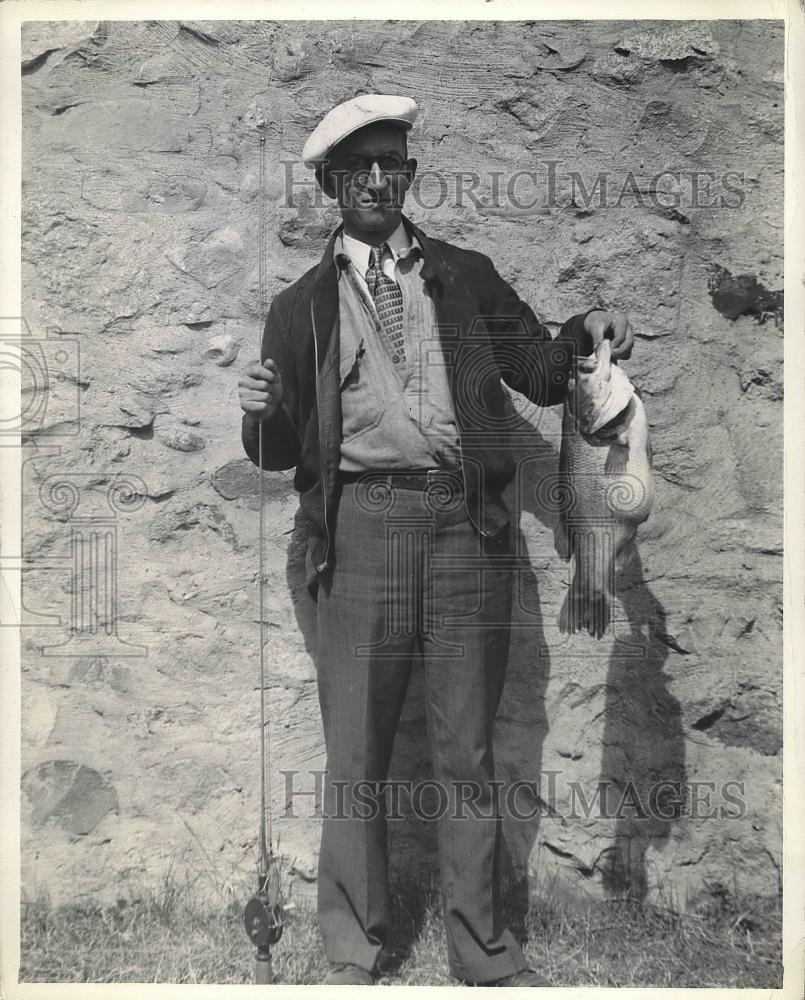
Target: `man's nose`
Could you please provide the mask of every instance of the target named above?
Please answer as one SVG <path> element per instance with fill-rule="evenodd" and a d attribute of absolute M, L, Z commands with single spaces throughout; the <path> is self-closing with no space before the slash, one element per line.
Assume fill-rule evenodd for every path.
<path fill-rule="evenodd" d="M 367 183 L 370 187 L 377 188 L 383 187 L 386 181 L 386 176 L 381 170 L 377 161 L 373 161 L 367 179 Z"/>

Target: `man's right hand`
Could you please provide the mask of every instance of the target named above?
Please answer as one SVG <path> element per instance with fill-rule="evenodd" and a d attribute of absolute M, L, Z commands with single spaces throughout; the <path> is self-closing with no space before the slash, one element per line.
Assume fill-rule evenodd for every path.
<path fill-rule="evenodd" d="M 256 361 L 250 364 L 238 381 L 240 404 L 243 411 L 259 423 L 272 417 L 282 400 L 283 392 L 281 376 L 274 360 L 268 359 L 263 363 Z"/>

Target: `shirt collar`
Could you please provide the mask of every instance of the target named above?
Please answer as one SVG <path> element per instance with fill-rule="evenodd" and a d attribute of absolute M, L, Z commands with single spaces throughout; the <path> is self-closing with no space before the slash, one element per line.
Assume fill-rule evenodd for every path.
<path fill-rule="evenodd" d="M 341 231 L 336 238 L 334 246 L 334 256 L 337 261 L 341 257 L 346 257 L 354 266 L 360 275 L 364 275 L 368 269 L 370 256 L 370 245 L 346 234 Z M 394 262 L 401 258 L 406 256 L 414 249 L 422 251 L 421 243 L 415 235 L 410 235 L 401 221 L 397 228 L 386 241 L 389 247 Z"/>

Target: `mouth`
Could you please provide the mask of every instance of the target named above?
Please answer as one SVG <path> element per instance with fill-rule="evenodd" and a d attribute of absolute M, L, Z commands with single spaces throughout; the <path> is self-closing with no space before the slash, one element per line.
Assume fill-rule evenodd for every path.
<path fill-rule="evenodd" d="M 374 198 L 370 196 L 363 195 L 355 197 L 354 206 L 361 209 L 389 209 L 393 207 L 393 202 L 389 199 Z"/>

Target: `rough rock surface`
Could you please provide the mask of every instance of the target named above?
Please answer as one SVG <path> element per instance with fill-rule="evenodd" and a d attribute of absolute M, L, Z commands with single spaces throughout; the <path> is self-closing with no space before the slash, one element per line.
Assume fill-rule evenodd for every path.
<path fill-rule="evenodd" d="M 48 360 L 68 373 L 58 385 L 26 452 L 23 668 L 23 879 L 27 897 L 112 899 L 163 870 L 165 856 L 203 871 L 211 889 L 252 874 L 258 815 L 258 478 L 240 447 L 237 376 L 260 340 L 260 213 L 266 224 L 267 297 L 317 262 L 337 216 L 329 202 L 318 206 L 298 157 L 307 133 L 332 104 L 366 90 L 411 93 L 422 105 L 412 143 L 424 181 L 409 214 L 431 234 L 485 252 L 555 331 L 568 315 L 599 304 L 628 311 L 639 337 L 628 371 L 643 393 L 652 428 L 658 499 L 622 581 L 614 638 L 562 637 L 555 625 L 569 573 L 552 548 L 552 515 L 539 486 L 556 465 L 559 416 L 515 399 L 523 424 L 523 478 L 510 495 L 532 568 L 520 578 L 507 685 L 497 723 L 498 768 L 504 781 L 541 779 L 542 816 L 505 822 L 510 861 L 537 889 L 558 881 L 569 893 L 659 895 L 683 907 L 703 891 L 777 891 L 781 859 L 780 800 L 781 761 L 782 25 L 774 23 L 187 23 L 154 21 L 25 26 L 23 33 L 25 318 Z M 266 475 L 264 501 L 272 804 L 278 818 L 293 791 L 311 792 L 324 761 L 313 660 L 312 608 L 302 581 L 303 536 L 290 472 Z M 319 829 L 309 797 L 294 798 L 297 817 L 274 820 L 299 893 L 314 880 Z M 394 776 L 424 778 L 429 772 L 420 678 L 412 687 L 395 751 Z M 404 872 L 435 865 L 433 826 L 410 818 L 391 829 L 393 866 Z M 535 169 L 544 194 L 549 161 L 557 161 L 553 198 L 526 211 L 493 194 L 493 174 Z M 478 171 L 477 197 L 439 194 L 438 169 Z M 659 780 L 684 783 L 695 808 L 664 799 L 640 815 Z M 608 173 L 608 207 L 581 191 L 575 171 L 589 194 L 604 169 Z M 711 172 L 708 194 L 694 205 L 690 172 Z M 262 121 L 266 155 L 265 202 L 261 202 L 258 126 Z M 516 197 L 531 199 L 534 182 L 521 177 Z M 607 783 L 598 804 L 589 805 L 599 780 Z"/>

